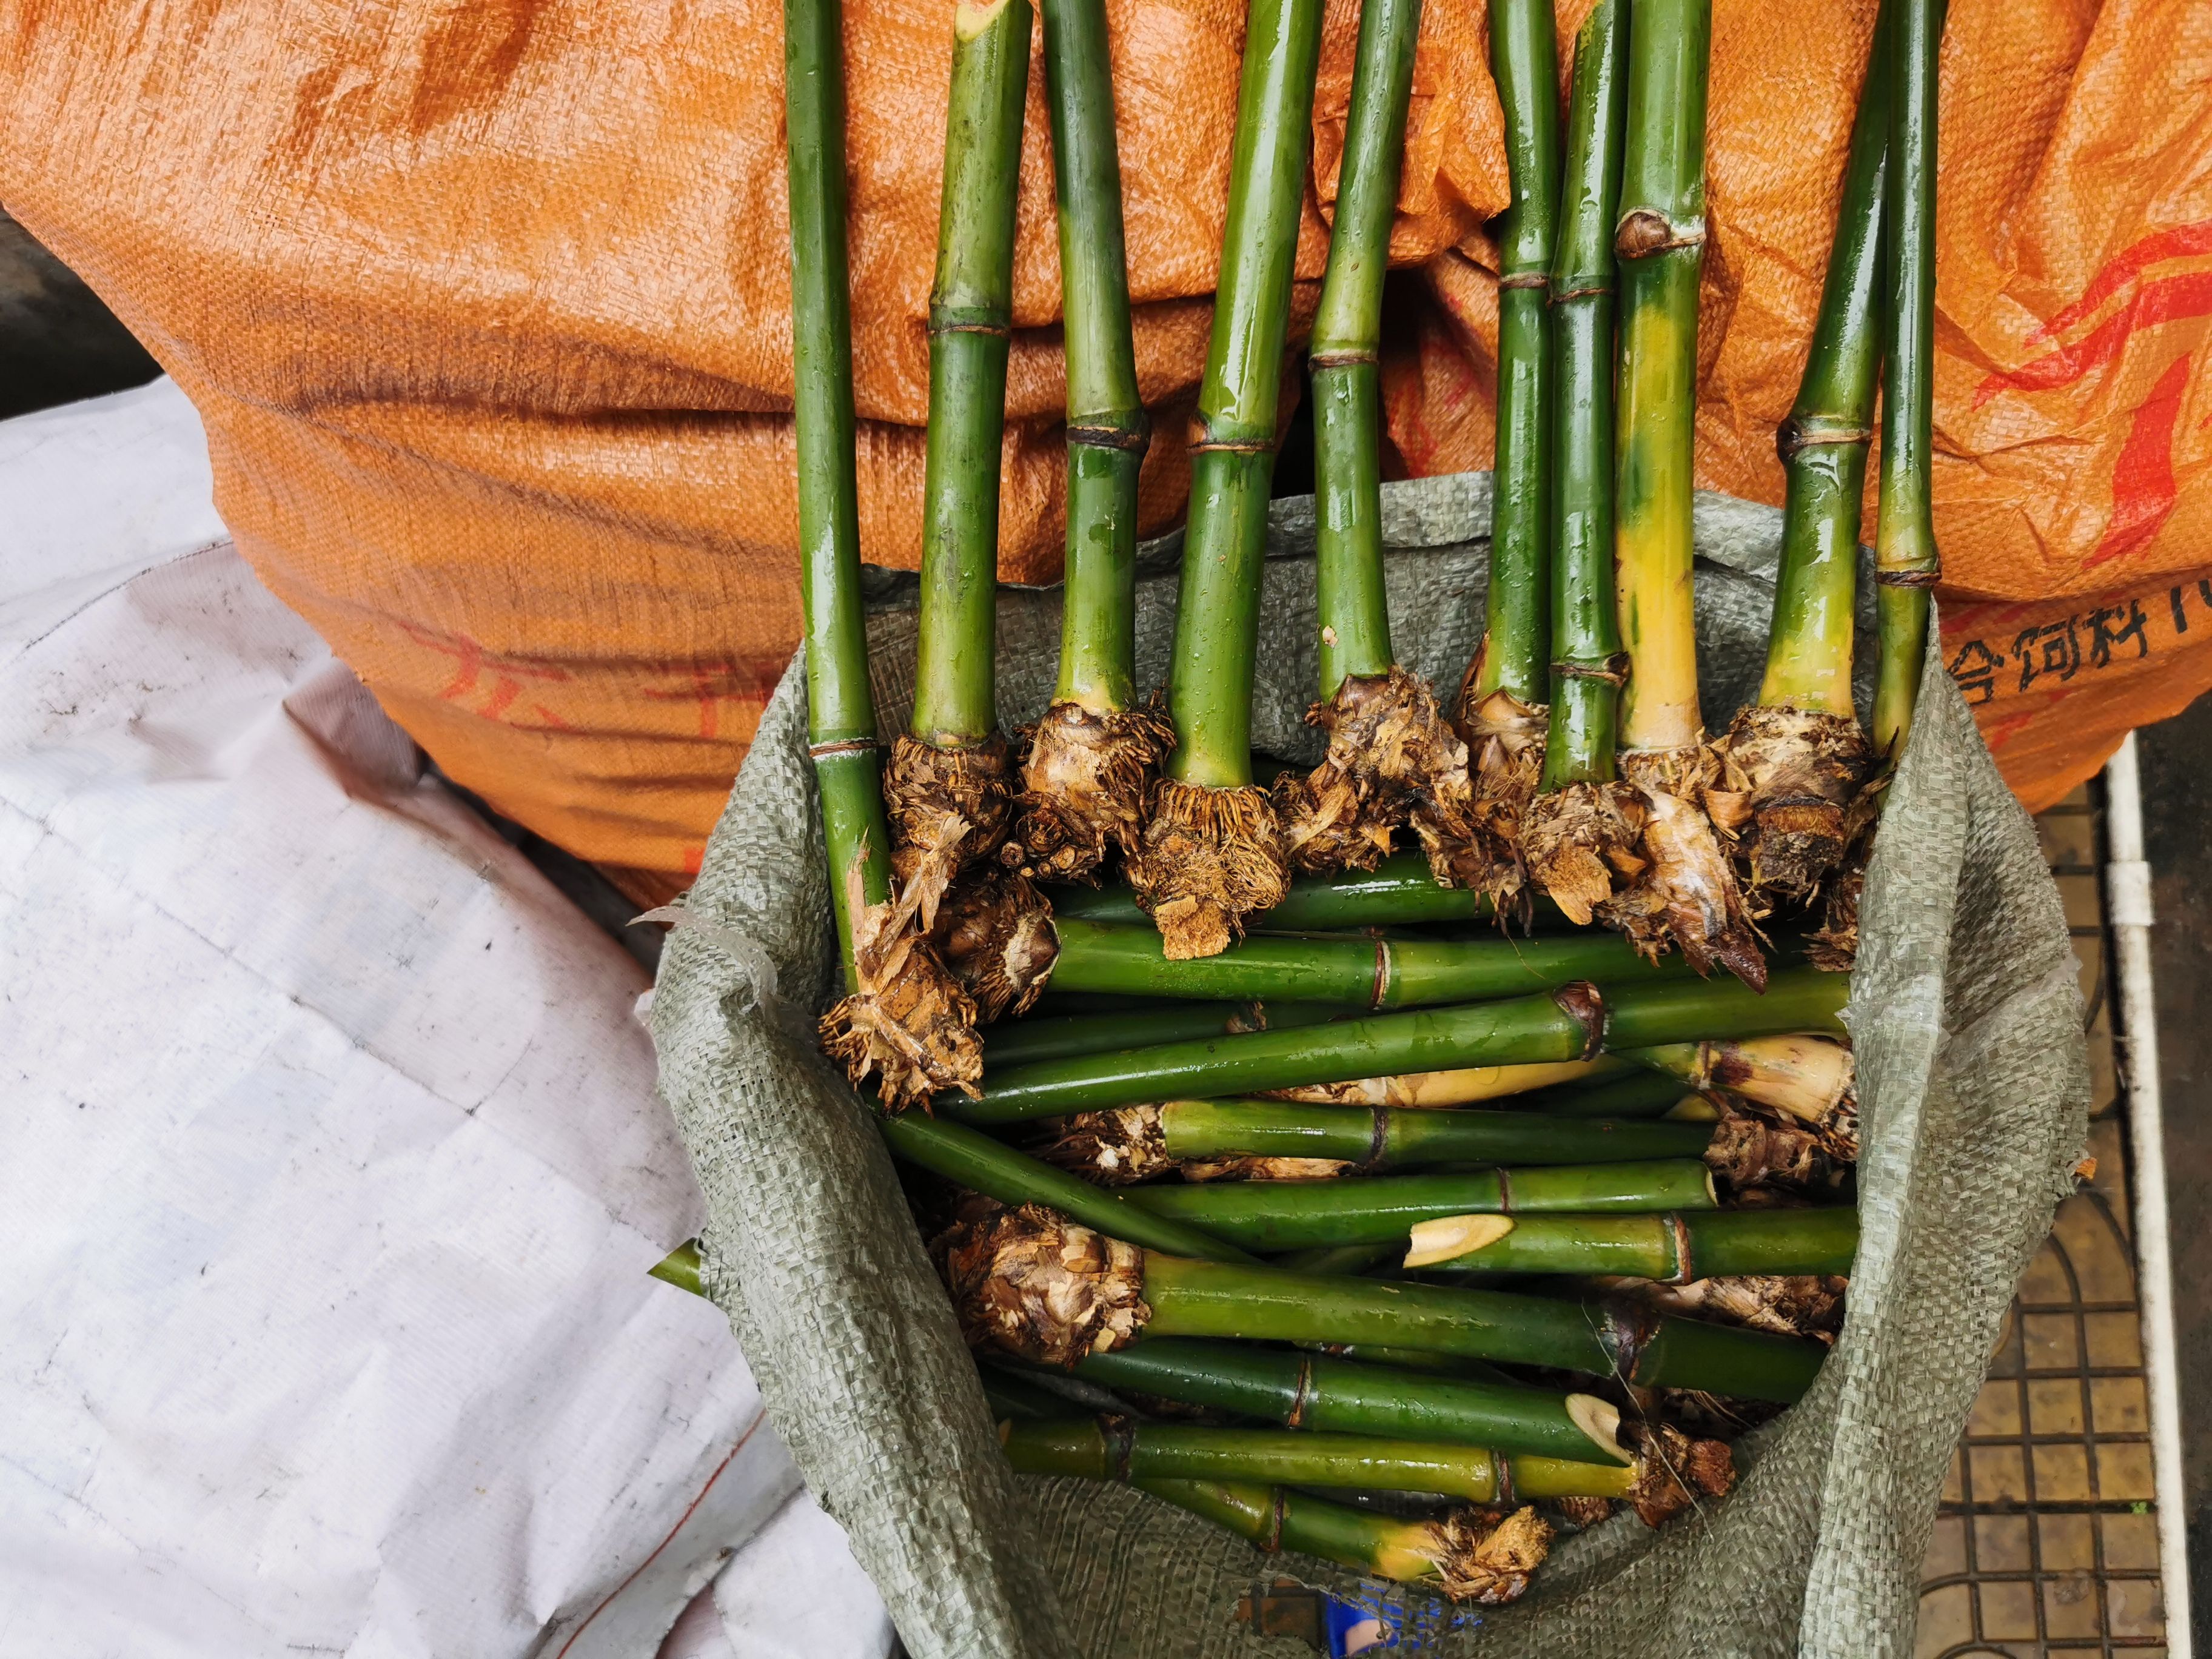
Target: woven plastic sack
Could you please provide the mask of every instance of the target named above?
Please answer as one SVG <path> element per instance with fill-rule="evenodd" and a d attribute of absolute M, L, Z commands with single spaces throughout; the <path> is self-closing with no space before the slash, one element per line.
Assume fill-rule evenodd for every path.
<path fill-rule="evenodd" d="M 248 0 L 100 9 L 0 2 L 0 202 L 100 292 L 192 399 L 209 427 L 219 509 L 260 578 L 313 625 L 447 773 L 509 816 L 656 897 L 683 884 L 799 634 L 779 7 L 767 0 Z M 2094 771 L 2125 726 L 2173 712 L 2212 681 L 2212 13 L 2200 0 L 1953 0 L 1942 62 L 1936 487 L 1948 577 L 1946 651 L 2012 783 L 2033 808 Z M 1709 254 L 1701 326 L 1698 483 L 1749 499 L 1782 500 L 1771 441 L 1802 367 L 1875 0 L 1714 0 Z M 866 556 L 890 568 L 918 563 L 927 343 L 952 9 L 948 0 L 845 0 L 860 501 Z M 1484 0 L 1424 8 L 1385 345 L 1392 465 L 1414 477 L 1490 465 L 1497 255 L 1483 226 L 1508 200 Z M 1141 390 L 1155 420 L 1141 508 L 1147 534 L 1176 522 L 1188 482 L 1183 437 L 1210 328 L 1245 9 L 1240 0 L 1109 0 Z M 1057 579 L 1064 507 L 1059 278 L 1041 62 L 1033 61 L 1022 165 L 1000 568 L 1009 581 Z M 1301 334 L 1323 269 L 1356 33 L 1357 0 L 1327 0 L 1293 331 Z M 1557 0 L 1565 40 L 1592 0 Z"/>
<path fill-rule="evenodd" d="M 1657 1534 L 1626 1515 L 1564 1544 L 1526 1599 L 1424 1650 L 1532 1659 L 1803 1655 L 1863 1659 L 1911 1653 L 1920 1564 L 1942 1478 L 2010 1297 L 2084 1145 L 2087 1089 L 2080 997 L 2066 926 L 2028 820 L 2001 781 L 1959 696 L 1931 653 L 1917 724 L 1869 869 L 1851 1009 L 1863 1109 L 1862 1238 L 1843 1334 L 1807 1401 L 1739 1448 L 1746 1472 L 1732 1495 Z M 1299 1557 L 1266 1557 L 1193 1517 L 1121 1487 L 1013 1477 L 1004 1464 L 969 1356 L 865 1104 L 816 1051 L 811 1021 L 835 993 L 836 960 L 805 734 L 803 680 L 795 664 L 774 698 L 686 904 L 698 922 L 672 935 L 653 1009 L 662 1089 L 692 1155 L 709 1210 L 703 1243 L 709 1289 L 732 1316 L 779 1431 L 880 1588 L 915 1659 L 1310 1659 L 1302 1644 L 1255 1636 L 1232 1617 L 1239 1595 L 1279 1571 L 1346 1590 L 1346 1574 Z M 1486 474 L 1385 486 L 1394 632 L 1403 659 L 1440 682 L 1456 679 L 1481 612 L 1490 499 Z M 1761 659 L 1780 518 L 1772 508 L 1700 496 L 1698 598 L 1708 710 L 1717 717 L 1751 693 Z M 1254 742 L 1285 757 L 1316 758 L 1316 734 L 1300 722 L 1315 678 L 1310 500 L 1275 503 Z M 1009 722 L 1042 712 L 1056 659 L 1057 594 L 1007 592 L 1000 605 L 1000 700 Z M 914 627 L 911 580 L 891 581 L 871 621 L 883 720 L 903 720 Z M 1152 546 L 1139 600 L 1140 678 L 1157 682 L 1166 663 L 1174 582 L 1174 542 Z"/>

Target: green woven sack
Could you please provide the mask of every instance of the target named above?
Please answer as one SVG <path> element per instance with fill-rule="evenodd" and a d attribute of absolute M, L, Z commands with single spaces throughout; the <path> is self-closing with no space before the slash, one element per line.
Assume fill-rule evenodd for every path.
<path fill-rule="evenodd" d="M 1526 1600 L 1424 1640 L 1424 1653 L 1554 1659 L 1710 1659 L 1724 1655 L 1866 1659 L 1911 1653 L 1919 1570 L 1945 1469 L 2019 1275 L 2045 1231 L 2084 1142 L 2088 1086 L 2076 974 L 2059 902 L 2028 820 L 2003 786 L 1931 641 L 1917 719 L 1868 878 L 1851 1006 L 1863 1116 L 1862 1237 L 1844 1334 L 1808 1398 L 1738 1449 L 1744 1475 L 1733 1494 L 1656 1534 L 1627 1514 L 1562 1543 Z M 815 1050 L 811 1022 L 834 995 L 836 958 L 805 739 L 803 678 L 794 665 L 769 708 L 686 906 L 701 922 L 671 935 L 653 1010 L 661 1082 L 707 1195 L 706 1280 L 742 1342 L 775 1425 L 881 1590 L 915 1659 L 1299 1659 L 1311 1649 L 1237 1622 L 1238 1599 L 1256 1583 L 1284 1574 L 1352 1594 L 1343 1571 L 1301 1557 L 1271 1557 L 1127 1488 L 1016 1477 L 1006 1469 L 962 1340 L 865 1105 Z M 1443 688 L 1457 684 L 1481 615 L 1490 514 L 1486 474 L 1385 486 L 1394 635 L 1402 660 Z M 1720 722 L 1754 691 L 1781 525 L 1776 510 L 1707 495 L 1698 502 L 1699 631 L 1708 715 Z M 1317 760 L 1318 736 L 1301 720 L 1316 679 L 1311 501 L 1274 504 L 1254 721 L 1255 746 L 1293 760 Z M 1042 712 L 1057 659 L 1058 593 L 1008 591 L 1000 605 L 999 687 L 1009 726 Z M 915 619 L 912 580 L 878 574 L 870 631 L 885 736 L 903 724 L 910 698 Z M 1138 611 L 1140 683 L 1165 674 L 1178 542 L 1147 547 Z"/>

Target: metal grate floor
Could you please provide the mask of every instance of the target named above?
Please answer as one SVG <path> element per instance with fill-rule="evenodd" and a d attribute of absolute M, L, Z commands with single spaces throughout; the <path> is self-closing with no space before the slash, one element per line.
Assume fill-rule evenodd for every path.
<path fill-rule="evenodd" d="M 2094 1090 L 2089 1145 L 2096 1171 L 2059 1209 L 2052 1232 L 2023 1279 L 1990 1370 L 1953 1462 L 1923 1571 L 1917 1659 L 1965 1659 L 1965 1656 L 2162 1655 L 2165 1650 L 2153 1468 L 2126 1170 L 2124 1093 L 2116 1063 L 2103 895 L 2100 787 L 2092 785 L 2037 820 L 2044 848 L 2063 899 L 2082 970 Z"/>

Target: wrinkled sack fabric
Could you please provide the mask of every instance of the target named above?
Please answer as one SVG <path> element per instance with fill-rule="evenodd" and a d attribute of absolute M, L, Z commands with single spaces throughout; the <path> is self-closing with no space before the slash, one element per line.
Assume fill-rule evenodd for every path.
<path fill-rule="evenodd" d="M 684 884 L 799 631 L 779 7 L 635 0 L 245 0 L 106 9 L 0 2 L 0 201 L 109 301 L 199 407 L 212 438 L 218 506 L 257 574 L 324 636 L 447 773 L 512 817 L 658 899 Z M 2013 787 L 2039 807 L 2092 773 L 2128 726 L 2175 712 L 2212 680 L 2212 12 L 2197 0 L 1953 0 L 1942 63 L 1935 485 L 1947 569 L 1946 653 Z M 1794 398 L 1819 291 L 1876 0 L 1716 0 L 1697 441 L 1701 486 L 1779 503 L 1772 432 Z M 845 8 L 860 528 L 869 559 L 891 568 L 919 562 L 927 341 L 951 29 L 942 0 L 849 0 Z M 1488 466 L 1494 410 L 1497 253 L 1484 224 L 1508 202 L 1484 0 L 1424 9 L 1384 346 L 1389 464 L 1414 477 Z M 1155 418 L 1141 511 L 1147 534 L 1175 522 L 1188 484 L 1184 432 L 1207 349 L 1245 7 L 1217 0 L 1108 0 L 1141 392 Z M 1055 580 L 1065 517 L 1059 282 L 1041 53 L 1026 101 L 1000 527 L 1005 580 Z M 1328 0 L 1292 329 L 1301 337 L 1323 267 L 1357 28 L 1357 0 Z M 1566 41 L 1592 0 L 1557 0 Z"/>
<path fill-rule="evenodd" d="M 1810 1396 L 1743 1448 L 1746 1474 L 1733 1495 L 1659 1535 L 1626 1516 L 1564 1544 L 1526 1601 L 1435 1638 L 1431 1651 L 1536 1659 L 1800 1655 L 1853 1659 L 1911 1653 L 1919 1568 L 1942 1476 L 2008 1300 L 2083 1146 L 2088 1085 L 2068 930 L 2032 832 L 1931 651 L 1917 723 L 1869 878 L 1850 1020 L 1857 1042 L 1865 1140 L 1859 1175 L 1863 1232 L 1845 1331 Z M 671 937 L 653 1009 L 662 1084 L 706 1193 L 708 1283 L 732 1318 L 779 1431 L 877 1583 L 916 1659 L 1209 1659 L 1310 1652 L 1234 1623 L 1239 1594 L 1279 1571 L 1348 1590 L 1346 1574 L 1300 1557 L 1269 1558 L 1175 1510 L 1121 1487 L 1015 1478 L 1006 1468 L 963 1344 L 865 1105 L 814 1049 L 809 1019 L 832 996 L 836 962 L 805 736 L 803 681 L 794 665 L 772 702 L 686 904 L 708 923 Z M 1455 678 L 1471 648 L 1485 581 L 1489 479 L 1472 474 L 1385 487 L 1390 586 L 1401 659 L 1441 682 Z M 1720 720 L 1755 687 L 1780 526 L 1776 510 L 1708 495 L 1698 499 L 1698 597 L 1708 714 Z M 1315 758 L 1317 735 L 1300 722 L 1315 675 L 1310 501 L 1275 504 L 1254 741 L 1285 757 Z M 1000 708 L 1010 723 L 1042 710 L 1056 657 L 1057 595 L 1006 593 L 1000 628 Z M 871 620 L 884 720 L 902 720 L 914 629 L 909 592 L 894 590 Z M 1164 668 L 1172 607 L 1172 543 L 1152 547 L 1139 605 L 1140 667 L 1156 683 Z M 714 942 L 722 928 L 756 942 L 775 970 L 744 964 Z"/>

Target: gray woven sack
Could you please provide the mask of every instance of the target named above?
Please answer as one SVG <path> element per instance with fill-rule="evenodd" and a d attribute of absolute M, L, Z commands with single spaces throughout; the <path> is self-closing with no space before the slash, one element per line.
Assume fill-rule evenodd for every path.
<path fill-rule="evenodd" d="M 1851 1007 L 1863 1105 L 1862 1237 L 1844 1334 L 1808 1398 L 1738 1449 L 1745 1474 L 1732 1495 L 1656 1534 L 1626 1514 L 1563 1544 L 1526 1600 L 1423 1643 L 1429 1654 L 1663 1659 L 1791 1654 L 1856 1659 L 1911 1652 L 1918 1571 L 1944 1473 L 2017 1279 L 2045 1232 L 2084 1143 L 2087 1087 L 2079 994 L 2067 930 L 2029 821 L 2004 787 L 1931 643 L 1918 717 L 1869 876 Z M 1267 1557 L 1170 1507 L 1121 1487 L 1013 1477 L 1004 1465 L 969 1358 L 864 1104 L 815 1050 L 811 1018 L 833 998 L 836 957 L 805 732 L 803 679 L 795 664 L 770 704 L 686 905 L 696 922 L 671 936 L 653 1009 L 662 1085 L 707 1195 L 706 1280 L 742 1342 L 776 1426 L 877 1583 L 915 1659 L 1175 1659 L 1311 1655 L 1301 1642 L 1254 1635 L 1234 1617 L 1240 1594 L 1279 1573 L 1351 1593 L 1347 1574 L 1302 1557 Z M 1448 689 L 1470 655 L 1485 584 L 1489 478 L 1466 475 L 1385 486 L 1392 613 L 1401 659 Z M 1775 510 L 1708 495 L 1698 500 L 1698 606 L 1708 716 L 1720 721 L 1756 689 L 1781 522 Z M 1311 501 L 1274 504 L 1254 743 L 1291 759 L 1317 759 L 1316 734 L 1301 722 L 1315 681 Z M 1000 606 L 998 684 L 1008 726 L 1042 711 L 1057 659 L 1058 593 L 1007 591 Z M 915 627 L 912 579 L 881 577 L 871 620 L 885 732 L 905 721 Z M 1173 616 L 1175 538 L 1148 546 L 1139 603 L 1140 680 L 1163 678 Z"/>

